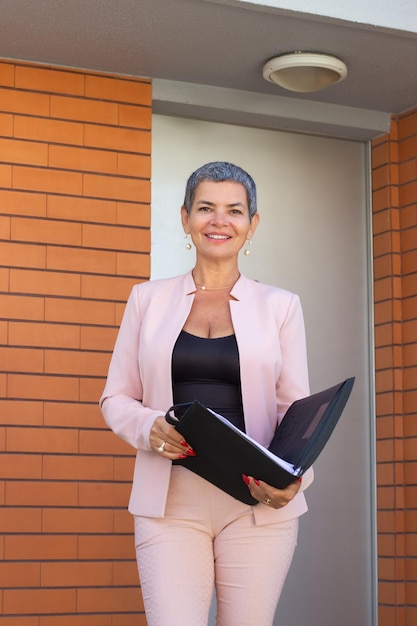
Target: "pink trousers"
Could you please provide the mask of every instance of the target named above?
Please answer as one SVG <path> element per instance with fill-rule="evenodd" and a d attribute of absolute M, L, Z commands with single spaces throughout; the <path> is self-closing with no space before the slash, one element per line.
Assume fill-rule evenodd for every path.
<path fill-rule="evenodd" d="M 148 626 L 207 626 L 214 585 L 217 599 L 216 626 L 272 626 L 277 604 L 293 555 L 297 540 L 298 519 L 278 523 L 256 526 L 253 519 L 252 508 L 236 500 L 182 466 L 173 466 L 165 518 L 148 518 L 135 516 L 135 536 L 137 560 Z"/>

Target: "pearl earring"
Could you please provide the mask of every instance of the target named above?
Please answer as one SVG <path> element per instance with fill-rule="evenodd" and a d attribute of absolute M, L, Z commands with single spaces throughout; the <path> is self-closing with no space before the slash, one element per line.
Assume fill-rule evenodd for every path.
<path fill-rule="evenodd" d="M 191 243 L 187 241 L 186 245 L 185 246 L 185 247 L 188 251 L 192 249 L 192 245 Z M 185 239 L 188 239 L 189 235 L 187 234 L 184 235 Z"/>
<path fill-rule="evenodd" d="M 245 256 L 249 256 L 251 252 L 249 248 L 247 247 L 252 245 L 252 240 L 249 240 L 249 238 L 246 242 L 246 249 L 244 250 L 244 254 Z"/>

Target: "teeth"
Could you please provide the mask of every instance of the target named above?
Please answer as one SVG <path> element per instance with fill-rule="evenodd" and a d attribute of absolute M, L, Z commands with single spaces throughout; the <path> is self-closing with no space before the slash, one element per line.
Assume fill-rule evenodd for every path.
<path fill-rule="evenodd" d="M 208 235 L 209 238 L 223 240 L 230 238 L 228 236 L 216 235 Z"/>

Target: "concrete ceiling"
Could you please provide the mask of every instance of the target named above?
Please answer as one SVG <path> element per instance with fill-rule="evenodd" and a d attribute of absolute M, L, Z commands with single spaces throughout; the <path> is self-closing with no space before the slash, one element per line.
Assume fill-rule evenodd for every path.
<path fill-rule="evenodd" d="M 340 112 L 356 109 L 374 113 L 397 114 L 417 105 L 417 33 L 389 29 L 230 1 L 204 0 L 0 0 L 0 57 L 46 64 L 152 78 L 158 86 L 171 85 L 215 86 L 222 95 L 241 93 L 241 100 L 263 97 L 277 102 L 302 104 L 306 111 L 318 103 L 340 107 Z M 296 50 L 319 51 L 340 57 L 349 67 L 346 81 L 314 94 L 295 94 L 266 82 L 262 77 L 262 63 L 275 55 Z"/>

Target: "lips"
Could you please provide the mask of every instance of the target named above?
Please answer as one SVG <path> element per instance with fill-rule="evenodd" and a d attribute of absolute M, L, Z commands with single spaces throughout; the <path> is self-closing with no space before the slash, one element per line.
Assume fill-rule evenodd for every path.
<path fill-rule="evenodd" d="M 210 239 L 222 241 L 220 240 L 226 240 L 231 238 L 231 237 L 227 235 L 213 234 L 207 234 L 206 236 Z"/>

